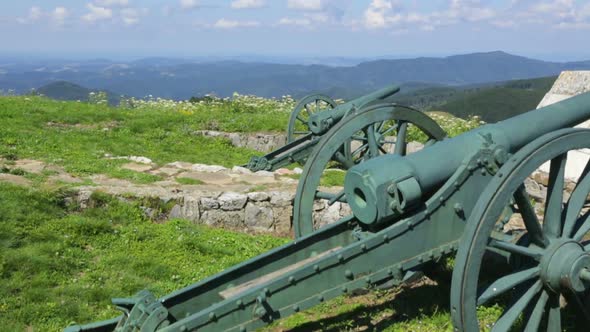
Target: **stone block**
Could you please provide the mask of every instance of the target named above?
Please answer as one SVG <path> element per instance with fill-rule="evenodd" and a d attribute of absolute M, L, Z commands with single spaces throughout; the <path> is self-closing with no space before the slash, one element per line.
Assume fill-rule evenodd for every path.
<path fill-rule="evenodd" d="M 227 192 L 219 196 L 217 200 L 221 209 L 227 211 L 234 211 L 243 209 L 248 199 L 248 195 L 232 192 Z"/>

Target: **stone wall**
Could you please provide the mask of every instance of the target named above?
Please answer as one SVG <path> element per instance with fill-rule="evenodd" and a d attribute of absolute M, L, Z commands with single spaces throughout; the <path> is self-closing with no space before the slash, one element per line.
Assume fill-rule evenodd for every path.
<path fill-rule="evenodd" d="M 163 196 L 153 197 L 147 196 L 141 197 L 131 197 L 127 195 L 114 195 L 122 200 L 139 202 L 146 216 L 156 220 L 163 221 L 175 218 L 186 219 L 195 223 L 244 231 L 267 232 L 282 235 L 290 235 L 291 228 L 293 204 L 295 193 L 283 191 L 253 192 L 245 193 L 227 191 L 218 193 L 206 192 L 199 193 L 193 192 L 165 198 Z M 318 201 L 314 206 L 314 215 L 317 225 L 325 225 L 336 221 L 351 212 L 347 205 L 337 202 L 330 207 L 323 201 Z M 83 209 L 93 205 L 93 190 L 89 188 L 85 190 L 80 190 L 76 196 L 77 204 Z M 151 204 L 141 205 L 148 197 Z M 153 204 L 154 200 L 159 201 L 156 208 Z M 161 208 L 165 206 L 169 208 Z"/>
<path fill-rule="evenodd" d="M 287 139 L 285 134 L 267 133 L 231 133 L 207 130 L 200 131 L 195 131 L 194 134 L 209 137 L 214 137 L 225 138 L 231 141 L 232 145 L 239 147 L 243 147 L 253 149 L 262 152 L 269 152 L 278 148 L 286 144 Z"/>

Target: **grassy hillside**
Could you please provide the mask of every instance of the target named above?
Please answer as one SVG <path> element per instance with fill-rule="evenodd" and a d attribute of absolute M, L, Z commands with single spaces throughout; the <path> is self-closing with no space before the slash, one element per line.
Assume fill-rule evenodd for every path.
<path fill-rule="evenodd" d="M 119 166 L 126 161 L 107 158 L 107 156 L 145 156 L 160 165 L 180 160 L 195 163 L 205 163 L 229 166 L 245 164 L 256 151 L 235 147 L 225 140 L 208 138 L 192 134 L 196 130 L 208 129 L 230 131 L 284 131 L 289 114 L 280 107 L 290 109 L 291 105 L 281 106 L 280 102 L 246 97 L 237 98 L 232 101 L 217 100 L 197 104 L 156 101 L 140 103 L 134 108 L 114 108 L 107 105 L 56 101 L 39 97 L 0 97 L 0 115 L 3 119 L 3 127 L 0 133 L 0 157 L 7 159 L 35 159 L 62 166 L 70 173 L 77 175 L 100 174 L 142 182 L 158 181 L 158 176 L 139 175 L 132 172 L 121 170 Z"/>

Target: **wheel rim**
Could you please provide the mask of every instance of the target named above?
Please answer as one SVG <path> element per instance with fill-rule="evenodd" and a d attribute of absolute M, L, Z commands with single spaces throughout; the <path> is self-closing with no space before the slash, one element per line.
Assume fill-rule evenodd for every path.
<path fill-rule="evenodd" d="M 429 144 L 443 139 L 446 135 L 436 122 L 423 113 L 407 107 L 391 104 L 381 104 L 372 106 L 355 114 L 345 118 L 324 135 L 312 153 L 308 158 L 299 182 L 294 204 L 293 221 L 295 236 L 300 237 L 311 233 L 315 230 L 314 213 L 314 203 L 318 198 L 327 201 L 327 208 L 333 207 L 335 203 L 346 203 L 346 197 L 343 191 L 335 192 L 327 192 L 318 190 L 322 181 L 322 173 L 332 164 L 337 163 L 341 169 L 347 169 L 357 164 L 386 153 L 406 154 L 408 126 L 415 126 L 426 135 Z M 391 144 L 390 136 L 394 131 L 398 141 L 405 143 L 398 145 Z M 342 142 L 347 142 L 345 147 Z"/>
<path fill-rule="evenodd" d="M 590 232 L 590 212 L 585 205 L 590 188 L 590 163 L 586 164 L 571 195 L 564 205 L 565 171 L 568 151 L 589 147 L 590 132 L 567 129 L 546 135 L 523 148 L 501 168 L 481 197 L 468 221 L 458 252 L 454 272 L 451 298 L 453 321 L 457 331 L 479 331 L 478 306 L 498 301 L 504 297 L 511 297 L 511 303 L 504 308 L 501 315 L 491 328 L 492 331 L 506 331 L 520 329 L 527 331 L 545 330 L 550 331 L 562 331 L 561 303 L 564 298 L 580 315 L 590 322 L 590 307 L 587 299 L 590 294 L 590 242 L 587 237 Z M 543 162 L 551 160 L 547 192 L 543 215 L 538 217 L 530 200 L 524 182 Z M 512 199 L 522 220 L 522 225 L 527 233 L 527 240 L 515 243 L 502 240 L 502 234 L 492 233 L 505 207 Z M 489 248 L 505 252 L 522 262 L 495 280 L 485 280 L 488 275 L 481 270 L 484 257 Z"/>
<path fill-rule="evenodd" d="M 314 94 L 305 97 L 299 101 L 291 114 L 288 126 L 287 135 L 287 142 L 289 143 L 300 137 L 311 133 L 308 124 L 309 115 L 332 109 L 336 107 L 336 102 L 327 96 L 319 94 Z"/>

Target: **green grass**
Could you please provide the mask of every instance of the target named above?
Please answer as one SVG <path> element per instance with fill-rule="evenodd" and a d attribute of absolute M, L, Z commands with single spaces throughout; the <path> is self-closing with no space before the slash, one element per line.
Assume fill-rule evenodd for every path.
<path fill-rule="evenodd" d="M 139 290 L 147 288 L 161 296 L 286 242 L 286 239 L 264 236 L 254 236 L 198 226 L 178 219 L 160 225 L 146 219 L 137 205 L 123 203 L 104 194 L 94 194 L 93 207 L 83 212 L 74 211 L 65 204 L 67 193 L 35 191 L 0 183 L 0 292 L 0 322 L 3 331 L 22 331 L 28 328 L 37 331 L 58 331 L 73 322 L 86 322 L 113 317 L 118 314 L 110 304 L 110 298 L 131 296 Z"/>
<path fill-rule="evenodd" d="M 119 169 L 121 165 L 128 161 L 105 158 L 105 155 L 120 156 L 146 156 L 159 165 L 180 160 L 195 163 L 217 164 L 229 167 L 245 163 L 256 151 L 232 146 L 229 141 L 193 135 L 193 131 L 205 128 L 207 121 L 218 121 L 231 127 L 231 123 L 242 122 L 246 124 L 256 124 L 256 117 L 246 119 L 238 114 L 226 114 L 230 111 L 221 110 L 217 113 L 209 111 L 198 114 L 186 114 L 174 111 L 148 110 L 136 110 L 73 102 L 60 102 L 38 97 L 0 97 L 0 115 L 3 119 L 3 127 L 0 133 L 0 157 L 7 159 L 36 159 L 63 166 L 69 173 L 79 176 L 94 174 L 106 174 L 113 177 L 127 179 L 141 183 L 147 183 L 157 181 L 159 177 Z M 251 128 L 241 128 L 256 130 L 261 129 L 256 125 Z M 273 117 L 266 115 L 266 123 Z"/>

